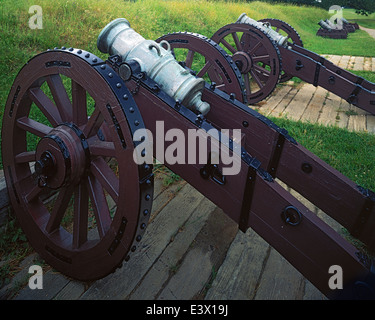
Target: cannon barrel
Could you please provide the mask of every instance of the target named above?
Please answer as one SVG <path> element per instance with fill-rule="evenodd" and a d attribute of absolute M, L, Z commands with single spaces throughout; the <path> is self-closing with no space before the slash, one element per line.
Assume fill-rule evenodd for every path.
<path fill-rule="evenodd" d="M 104 27 L 99 36 L 97 42 L 98 49 L 102 52 L 121 56 L 123 62 L 128 63 L 132 61 L 136 61 L 140 64 L 141 70 L 157 83 L 167 94 L 187 107 L 204 115 L 208 113 L 210 109 L 210 105 L 201 99 L 205 81 L 201 78 L 197 78 L 192 75 L 176 61 L 170 50 L 169 43 L 165 42 L 159 44 L 154 41 L 145 39 L 130 27 L 130 23 L 124 18 L 120 18 L 114 20 Z M 167 49 L 162 46 L 166 45 Z"/>
<path fill-rule="evenodd" d="M 317 23 L 322 27 L 322 28 L 326 30 L 331 31 L 332 29 L 325 21 L 321 20 Z"/>
<path fill-rule="evenodd" d="M 341 30 L 343 29 L 343 25 L 342 21 L 338 21 L 338 23 L 336 24 L 331 21 L 328 19 L 325 20 L 325 21 L 332 29 L 337 30 Z"/>
<path fill-rule="evenodd" d="M 340 18 L 343 24 L 349 24 L 348 20 L 347 20 L 344 18 Z"/>
<path fill-rule="evenodd" d="M 246 13 L 242 13 L 236 22 L 238 23 L 242 23 L 249 24 L 261 29 L 264 33 L 268 34 L 277 44 L 285 47 L 286 46 L 288 42 L 288 38 L 284 36 L 283 36 L 271 28 L 271 25 L 268 23 L 259 22 L 247 16 Z"/>

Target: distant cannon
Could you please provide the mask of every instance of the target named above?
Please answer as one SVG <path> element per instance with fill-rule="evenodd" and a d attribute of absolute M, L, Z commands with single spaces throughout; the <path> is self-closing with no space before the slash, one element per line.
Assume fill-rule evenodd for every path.
<path fill-rule="evenodd" d="M 344 29 L 336 29 L 334 25 L 333 24 L 333 28 L 327 21 L 320 20 L 318 23 L 318 24 L 321 28 L 318 30 L 316 35 L 318 36 L 335 39 L 346 39 L 348 35 L 348 32 Z"/>
<path fill-rule="evenodd" d="M 347 20 L 337 19 L 335 19 L 334 23 L 330 21 L 332 20 L 327 19 L 325 21 L 332 29 L 339 30 L 345 30 L 349 33 L 351 33 L 355 32 L 356 29 L 355 28 L 353 25 L 349 24 Z M 344 20 L 346 21 L 345 23 Z"/>
<path fill-rule="evenodd" d="M 345 27 L 346 26 L 350 26 L 354 27 L 355 30 L 358 30 L 359 29 L 359 25 L 357 23 L 353 23 L 347 22 L 349 21 L 344 18 L 341 18 L 341 20 Z"/>

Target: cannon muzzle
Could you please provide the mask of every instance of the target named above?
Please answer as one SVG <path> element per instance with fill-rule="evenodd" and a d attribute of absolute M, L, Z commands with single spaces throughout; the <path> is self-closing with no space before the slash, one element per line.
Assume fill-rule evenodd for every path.
<path fill-rule="evenodd" d="M 120 18 L 114 20 L 104 27 L 99 36 L 97 42 L 97 46 L 100 51 L 112 55 L 119 55 L 125 63 L 131 62 L 133 60 L 137 61 L 144 72 L 152 79 L 170 96 L 192 110 L 199 112 L 205 115 L 209 112 L 210 108 L 209 104 L 201 100 L 202 93 L 205 81 L 201 78 L 197 78 L 192 75 L 176 61 L 172 53 L 168 42 L 161 42 L 160 44 L 152 40 L 147 40 L 140 35 L 130 27 L 130 23 L 125 18 Z"/>
<path fill-rule="evenodd" d="M 331 31 L 332 29 L 325 21 L 321 20 L 317 23 L 322 27 L 322 28 L 326 30 Z"/>

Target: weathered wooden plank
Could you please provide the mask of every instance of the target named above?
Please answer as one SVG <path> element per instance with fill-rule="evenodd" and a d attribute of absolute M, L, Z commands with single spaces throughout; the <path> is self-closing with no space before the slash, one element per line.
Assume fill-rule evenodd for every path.
<path fill-rule="evenodd" d="M 285 110 L 296 94 L 297 94 L 298 90 L 297 88 L 292 88 L 284 97 L 276 107 L 268 114 L 269 116 L 278 117 L 282 116 L 284 110 Z"/>
<path fill-rule="evenodd" d="M 65 286 L 64 286 L 60 292 L 58 292 L 54 298 L 54 300 L 77 300 L 84 293 L 86 289 L 86 285 L 84 283 L 76 281 L 71 281 Z"/>
<path fill-rule="evenodd" d="M 266 116 L 270 114 L 273 109 L 277 106 L 290 91 L 293 87 L 286 85 L 284 85 L 279 88 L 277 88 L 277 91 L 273 93 L 267 101 L 267 103 L 263 105 L 259 108 L 259 112 Z"/>
<path fill-rule="evenodd" d="M 304 277 L 284 258 L 275 250 L 273 248 L 271 251 L 260 280 L 254 299 L 257 300 L 300 300 L 303 298 L 304 290 L 303 286 L 304 282 Z"/>
<path fill-rule="evenodd" d="M 302 121 L 304 121 L 312 123 L 316 123 L 320 115 L 320 113 L 324 105 L 326 98 L 327 90 L 324 89 L 320 87 L 317 87 L 313 97 L 311 100 L 302 116 Z"/>
<path fill-rule="evenodd" d="M 366 117 L 367 122 L 366 124 L 367 126 L 367 130 L 370 134 L 371 133 L 375 134 L 375 116 L 373 115 L 367 115 Z"/>
<path fill-rule="evenodd" d="M 366 116 L 364 115 L 351 115 L 349 118 L 348 126 L 348 130 L 353 131 L 365 131 L 366 129 Z"/>
<path fill-rule="evenodd" d="M 340 63 L 342 56 L 340 55 L 332 55 L 329 60 L 334 64 L 337 65 Z"/>
<path fill-rule="evenodd" d="M 348 67 L 349 62 L 350 58 L 350 56 L 345 55 L 343 56 L 342 57 L 339 63 L 338 64 L 339 67 L 345 69 L 349 68 Z"/>
<path fill-rule="evenodd" d="M 364 70 L 364 57 L 360 57 L 359 56 L 355 57 L 354 63 L 353 70 L 362 71 Z"/>
<path fill-rule="evenodd" d="M 370 57 L 364 57 L 364 61 L 363 68 L 364 71 L 372 71 L 372 58 Z"/>
<path fill-rule="evenodd" d="M 33 253 L 22 260 L 19 266 L 20 271 L 16 273 L 8 283 L 4 285 L 0 288 L 0 300 L 4 300 L 11 299 L 17 295 L 19 291 L 23 286 L 27 284 L 31 274 L 28 274 L 29 267 L 35 263 L 39 258 L 40 260 L 38 253 Z M 8 261 L 1 261 L 0 266 L 4 264 L 8 263 Z M 4 280 L 6 279 L 1 279 Z"/>
<path fill-rule="evenodd" d="M 95 282 L 79 299 L 124 299 L 131 293 L 147 272 L 152 265 L 158 258 L 181 227 L 200 204 L 203 198 L 201 194 L 187 183 L 181 190 L 155 218 L 149 225 L 139 246 L 139 250 L 133 254 L 132 258 L 114 273 L 106 277 Z"/>
<path fill-rule="evenodd" d="M 214 210 L 217 207 L 207 199 L 203 199 L 201 203 L 182 227 L 178 231 L 173 240 L 153 265 L 132 294 L 130 295 L 129 299 L 134 300 L 138 300 L 155 299 L 169 278 L 171 273 L 175 272 L 179 262 L 183 257 L 194 239 L 200 231 L 206 222 L 209 216 Z"/>
<path fill-rule="evenodd" d="M 317 88 L 310 84 L 304 84 L 284 111 L 283 114 L 288 118 L 296 121 L 300 120 L 307 106 L 311 100 Z"/>
<path fill-rule="evenodd" d="M 258 281 L 263 269 L 264 265 L 268 258 L 270 247 L 256 232 L 249 228 L 246 233 L 239 231 L 228 251 L 226 258 L 219 270 L 216 277 L 206 295 L 204 299 L 211 300 L 246 300 L 253 299 L 258 285 Z"/>
<path fill-rule="evenodd" d="M 338 117 L 337 126 L 340 128 L 347 128 L 349 120 L 349 115 L 348 113 L 350 109 L 351 111 L 351 104 L 348 103 L 348 102 L 343 99 L 341 99 L 339 111 L 337 117 Z"/>
<path fill-rule="evenodd" d="M 348 67 L 349 70 L 352 70 L 354 68 L 355 62 L 355 56 L 351 56 L 349 60 Z"/>
<path fill-rule="evenodd" d="M 201 298 L 205 293 L 216 270 L 218 270 L 224 259 L 228 249 L 234 238 L 238 230 L 238 225 L 233 222 L 222 210 L 218 209 L 210 215 L 207 222 L 192 244 L 191 248 L 187 253 L 177 271 L 170 279 L 159 295 L 158 299 L 163 300 L 169 300 L 173 299 L 182 300 Z"/>
<path fill-rule="evenodd" d="M 306 279 L 304 279 L 304 289 L 303 300 L 327 300 L 327 299 L 311 282 Z"/>
<path fill-rule="evenodd" d="M 156 215 L 160 213 L 160 212 L 164 207 L 168 205 L 168 204 L 181 189 L 186 183 L 186 182 L 181 180 L 174 183 L 167 187 L 166 188 L 163 184 L 162 188 L 162 192 L 158 193 L 156 197 L 155 196 L 153 202 L 152 207 L 152 211 L 150 217 L 150 222 L 154 219 Z"/>
<path fill-rule="evenodd" d="M 43 289 L 33 289 L 35 290 L 30 289 L 28 285 L 23 288 L 15 298 L 15 300 L 50 300 L 54 298 L 61 290 L 63 288 L 68 284 L 70 280 L 66 277 L 59 273 L 50 270 L 43 274 Z"/>
<path fill-rule="evenodd" d="M 334 55 L 323 55 L 323 57 L 330 61 L 331 61 L 331 60 L 333 56 Z"/>
<path fill-rule="evenodd" d="M 7 220 L 8 208 L 10 205 L 5 179 L 4 175 L 3 170 L 0 170 L 0 226 L 2 226 Z"/>
<path fill-rule="evenodd" d="M 340 103 L 337 99 L 333 99 L 329 98 L 333 95 L 331 95 L 326 99 L 324 107 L 323 106 L 322 111 L 318 120 L 318 123 L 326 126 L 331 125 L 335 125 L 337 120 L 338 112 L 340 107 Z"/>

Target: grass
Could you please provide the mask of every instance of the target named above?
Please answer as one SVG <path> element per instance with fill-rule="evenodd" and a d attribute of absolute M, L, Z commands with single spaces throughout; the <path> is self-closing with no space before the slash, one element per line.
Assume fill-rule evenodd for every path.
<path fill-rule="evenodd" d="M 344 8 L 343 13 L 344 18 L 345 18 L 351 22 L 356 22 L 361 26 L 372 29 L 375 29 L 375 13 L 371 13 L 373 14 L 367 16 L 358 14 L 356 14 L 354 9 L 345 9 Z"/>
<path fill-rule="evenodd" d="M 31 16 L 28 12 L 28 8 L 35 3 L 31 0 L 3 0 L 0 9 L 0 26 L 2 31 L 0 35 L 0 73 L 7 76 L 1 78 L 0 87 L 2 91 L 0 97 L 0 104 L 4 105 L 7 93 L 14 78 L 20 68 L 32 56 L 49 48 L 65 46 L 71 46 L 83 48 L 105 58 L 96 48 L 96 39 L 101 29 L 110 21 L 118 17 L 125 17 L 130 21 L 133 28 L 147 39 L 155 39 L 168 32 L 187 31 L 199 33 L 210 37 L 223 25 L 234 22 L 242 12 L 246 12 L 251 18 L 258 19 L 269 17 L 281 19 L 292 25 L 300 34 L 304 42 L 305 47 L 318 53 L 337 54 L 347 54 L 369 56 L 375 52 L 375 40 L 371 39 L 366 32 L 360 30 L 345 40 L 325 39 L 315 36 L 318 27 L 317 22 L 330 16 L 328 12 L 318 8 L 280 4 L 271 5 L 263 2 L 229 2 L 196 0 L 198 1 L 165 1 L 149 0 L 139 1 L 99 0 L 94 2 L 90 0 L 56 0 L 52 2 L 47 0 L 37 1 L 43 10 L 43 30 L 33 30 L 28 27 L 28 21 Z"/>
<path fill-rule="evenodd" d="M 362 132 L 352 132 L 336 127 L 327 127 L 316 124 L 311 124 L 299 122 L 295 122 L 281 118 L 271 118 L 276 124 L 287 129 L 291 135 L 302 145 L 308 149 L 330 165 L 338 170 L 359 185 L 375 191 L 375 163 L 373 159 L 375 152 L 375 136 Z"/>

